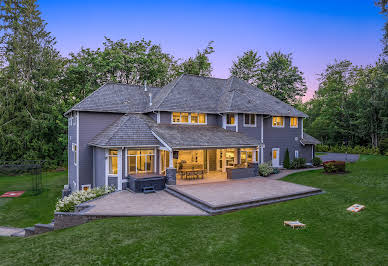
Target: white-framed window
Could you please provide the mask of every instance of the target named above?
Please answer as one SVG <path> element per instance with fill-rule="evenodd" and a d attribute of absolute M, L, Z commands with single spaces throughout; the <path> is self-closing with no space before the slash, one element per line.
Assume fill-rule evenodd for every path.
<path fill-rule="evenodd" d="M 82 185 L 81 187 L 82 191 L 87 191 L 91 189 L 91 184 L 85 184 L 87 185 Z"/>
<path fill-rule="evenodd" d="M 74 165 L 77 165 L 77 144 L 73 143 L 72 144 L 73 157 Z"/>
<path fill-rule="evenodd" d="M 118 173 L 118 150 L 116 149 L 109 149 L 108 155 L 109 163 L 109 169 L 108 174 L 111 175 L 117 175 Z"/>
<path fill-rule="evenodd" d="M 153 148 L 152 150 L 127 150 L 126 158 L 127 162 L 127 174 L 146 173 L 154 173 L 155 171 L 155 156 Z"/>
<path fill-rule="evenodd" d="M 290 117 L 290 128 L 298 128 L 298 117 Z"/>
<path fill-rule="evenodd" d="M 256 127 L 256 115 L 254 114 L 244 114 L 244 124 L 243 122 L 244 127 Z"/>
<path fill-rule="evenodd" d="M 227 114 L 226 117 L 226 125 L 230 126 L 231 125 L 235 125 L 236 120 L 235 118 L 235 114 Z"/>
<path fill-rule="evenodd" d="M 297 150 L 295 150 L 295 158 L 299 158 L 299 151 Z"/>
<path fill-rule="evenodd" d="M 272 117 L 272 127 L 284 127 L 284 117 L 277 116 L 273 116 L 275 117 Z"/>
<path fill-rule="evenodd" d="M 172 123 L 175 124 L 207 124 L 207 115 L 204 113 L 197 113 L 179 112 L 173 112 L 172 115 Z"/>

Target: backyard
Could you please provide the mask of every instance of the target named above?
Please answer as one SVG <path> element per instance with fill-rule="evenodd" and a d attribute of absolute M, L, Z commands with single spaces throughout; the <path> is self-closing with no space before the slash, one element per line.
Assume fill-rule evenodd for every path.
<path fill-rule="evenodd" d="M 255 264 L 301 264 L 382 265 L 388 263 L 388 157 L 368 155 L 362 155 L 359 161 L 347 165 L 348 173 L 339 175 L 328 175 L 319 170 L 298 173 L 288 176 L 283 180 L 324 189 L 326 193 L 316 196 L 210 217 L 159 217 L 115 218 L 95 221 L 76 227 L 70 228 L 28 238 L 14 238 L 0 237 L 0 252 L 2 256 L 1 265 L 36 264 L 67 264 L 71 261 L 77 264 L 141 264 L 145 265 L 164 264 L 173 265 L 192 264 L 219 265 L 234 264 L 242 265 Z M 46 180 L 52 189 L 45 192 L 36 199 L 25 197 L 13 199 L 0 207 L 0 225 L 24 226 L 36 222 L 45 222 L 51 217 L 55 201 L 65 180 L 64 173 L 54 173 Z M 283 221 L 297 219 L 308 225 L 305 229 L 293 229 L 283 226 Z M 355 203 L 366 204 L 366 209 L 359 213 L 348 213 L 345 208 Z M 34 206 L 37 216 L 24 208 Z M 33 205 L 25 201 L 37 201 Z"/>

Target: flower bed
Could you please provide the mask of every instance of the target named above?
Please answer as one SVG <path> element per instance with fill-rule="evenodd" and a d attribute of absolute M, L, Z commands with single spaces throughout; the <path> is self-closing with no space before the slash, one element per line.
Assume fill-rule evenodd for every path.
<path fill-rule="evenodd" d="M 345 173 L 345 169 L 346 165 L 344 161 L 327 161 L 323 163 L 324 171 L 327 173 Z"/>
<path fill-rule="evenodd" d="M 112 186 L 109 187 L 100 187 L 91 189 L 87 191 L 78 191 L 71 194 L 70 195 L 58 200 L 55 211 L 58 212 L 74 212 L 75 208 L 77 205 L 90 200 L 94 199 L 112 192 L 116 189 Z"/>

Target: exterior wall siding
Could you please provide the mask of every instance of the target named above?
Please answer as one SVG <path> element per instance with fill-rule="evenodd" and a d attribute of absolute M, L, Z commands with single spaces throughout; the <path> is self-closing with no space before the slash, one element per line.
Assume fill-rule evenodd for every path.
<path fill-rule="evenodd" d="M 83 112 L 82 112 L 79 112 L 79 144 L 79 189 L 84 184 L 93 184 L 93 148 L 87 144 L 95 137 L 95 136 L 122 116 L 122 114 L 110 113 Z M 96 165 L 100 163 L 99 161 L 96 161 Z"/>
<path fill-rule="evenodd" d="M 261 115 L 256 115 L 256 126 L 254 127 L 245 127 L 244 124 L 244 115 L 242 114 L 238 114 L 238 132 L 242 133 L 250 137 L 252 137 L 260 140 L 261 138 Z"/>
<path fill-rule="evenodd" d="M 74 163 L 74 153 L 72 150 L 72 143 L 77 144 L 77 126 L 73 123 L 71 123 L 71 119 L 69 117 L 68 119 L 68 183 L 72 191 L 76 191 L 77 173 L 77 167 Z"/>
<path fill-rule="evenodd" d="M 105 175 L 106 171 L 105 166 L 105 149 L 97 147 L 94 147 L 94 155 L 95 163 L 94 167 L 95 175 L 95 182 L 94 186 L 96 187 L 105 186 Z"/>
<path fill-rule="evenodd" d="M 311 163 L 312 159 L 311 153 L 312 145 L 307 145 L 303 146 L 300 142 L 301 136 L 301 124 L 302 118 L 298 118 L 298 128 L 290 128 L 290 117 L 285 117 L 285 123 L 283 128 L 276 128 L 272 127 L 272 117 L 264 118 L 264 142 L 265 146 L 264 151 L 264 162 L 272 162 L 272 148 L 280 148 L 279 161 L 282 166 L 284 158 L 286 149 L 288 148 L 291 160 L 294 159 L 295 150 L 299 150 L 299 157 L 305 158 L 307 163 Z"/>

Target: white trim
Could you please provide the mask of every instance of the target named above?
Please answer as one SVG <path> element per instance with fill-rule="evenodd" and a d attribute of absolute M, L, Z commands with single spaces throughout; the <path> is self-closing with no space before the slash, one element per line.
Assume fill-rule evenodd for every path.
<path fill-rule="evenodd" d="M 235 122 L 236 132 L 238 132 L 238 126 L 239 118 L 238 120 L 239 117 L 238 112 L 235 116 Z"/>
<path fill-rule="evenodd" d="M 77 122 L 76 120 L 76 125 L 77 145 L 77 151 L 76 149 L 77 157 L 77 163 L 76 170 L 77 184 L 76 191 L 79 191 L 79 167 L 80 163 L 79 150 L 80 149 L 79 142 L 79 123 L 80 125 L 79 117 L 79 113 L 77 110 L 76 114 Z"/>
<path fill-rule="evenodd" d="M 160 124 L 160 111 L 158 111 L 157 114 L 157 124 Z"/>
<path fill-rule="evenodd" d="M 157 149 L 154 149 L 154 170 L 155 174 L 157 172 L 159 173 L 160 169 L 159 167 L 159 171 L 157 171 L 157 159 L 159 159 L 159 155 L 157 153 Z"/>
<path fill-rule="evenodd" d="M 300 118 L 296 117 L 289 117 L 290 121 L 290 125 L 289 123 L 290 128 L 298 128 L 299 123 L 298 119 Z M 291 123 L 292 118 L 296 118 L 297 123 L 296 126 L 292 126 Z"/>
<path fill-rule="evenodd" d="M 263 143 L 264 136 L 263 135 L 264 130 L 263 129 L 263 125 L 264 117 L 265 116 L 261 115 L 261 143 Z"/>
<path fill-rule="evenodd" d="M 81 186 L 81 190 L 83 191 L 85 187 L 88 187 L 88 190 L 92 189 L 91 188 L 91 184 L 85 184 Z"/>
<path fill-rule="evenodd" d="M 173 168 L 173 151 L 171 151 L 173 150 L 169 151 L 169 168 Z"/>
<path fill-rule="evenodd" d="M 95 180 L 96 164 L 95 157 L 95 147 L 92 147 L 93 159 L 92 159 L 93 175 L 93 186 L 94 188 L 96 183 Z"/>
<path fill-rule="evenodd" d="M 300 151 L 296 150 L 294 152 L 294 158 L 299 158 L 299 152 Z"/>
<path fill-rule="evenodd" d="M 122 153 L 123 149 L 119 149 L 118 152 L 118 167 L 117 176 L 118 174 L 117 183 L 118 188 L 117 186 L 117 188 L 120 192 L 122 189 Z"/>
<path fill-rule="evenodd" d="M 222 115 L 222 126 L 225 130 L 226 128 L 226 115 Z"/>
<path fill-rule="evenodd" d="M 176 124 L 193 125 L 207 125 L 207 113 L 197 113 L 198 114 L 198 122 L 199 120 L 199 114 L 205 114 L 205 123 L 192 123 L 191 120 L 191 115 L 192 113 L 196 113 L 196 112 L 171 112 L 171 124 Z M 188 121 L 190 122 L 185 123 L 187 122 L 173 122 L 173 113 L 188 113 Z"/>
<path fill-rule="evenodd" d="M 108 182 L 109 166 L 109 149 L 105 149 L 105 186 L 108 186 Z"/>
<path fill-rule="evenodd" d="M 257 117 L 257 115 L 255 114 L 248 114 L 244 113 L 243 116 L 243 127 L 256 127 L 257 125 L 257 121 L 256 123 Z M 245 123 L 246 119 L 245 119 L 247 114 L 248 115 L 250 116 L 253 115 L 255 119 L 255 121 L 254 125 L 248 124 Z"/>
<path fill-rule="evenodd" d="M 125 164 L 124 162 L 125 167 L 124 171 L 125 175 L 125 179 L 128 175 L 128 161 L 127 157 L 128 153 L 128 149 L 126 148 L 124 148 L 124 152 Z"/>
<path fill-rule="evenodd" d="M 285 117 L 283 116 L 272 116 L 271 123 L 272 127 L 275 128 L 284 128 L 285 126 Z M 276 126 L 278 125 L 274 126 L 273 123 L 273 118 L 276 117 L 283 117 L 283 125 L 281 126 Z"/>
<path fill-rule="evenodd" d="M 264 163 L 264 151 L 263 153 L 264 147 L 259 147 L 261 148 L 260 159 L 260 163 Z"/>
<path fill-rule="evenodd" d="M 170 148 L 169 145 L 167 143 L 158 136 L 151 130 L 151 132 L 155 137 L 157 139 L 165 146 L 168 150 L 169 151 L 171 152 L 172 150 L 171 146 Z"/>
<path fill-rule="evenodd" d="M 303 119 L 302 117 L 301 124 L 301 137 L 303 140 Z"/>
<path fill-rule="evenodd" d="M 226 119 L 225 122 L 226 120 L 226 126 L 236 126 L 236 121 L 237 123 L 236 118 L 236 113 L 228 113 L 225 115 Z M 233 115 L 234 117 L 234 124 L 228 124 L 227 121 L 227 116 L 229 115 Z"/>
<path fill-rule="evenodd" d="M 280 167 L 280 148 L 272 148 L 271 159 L 273 168 L 274 167 Z M 277 165 L 274 165 L 273 153 L 275 149 L 277 152 L 277 158 L 276 156 Z"/>

